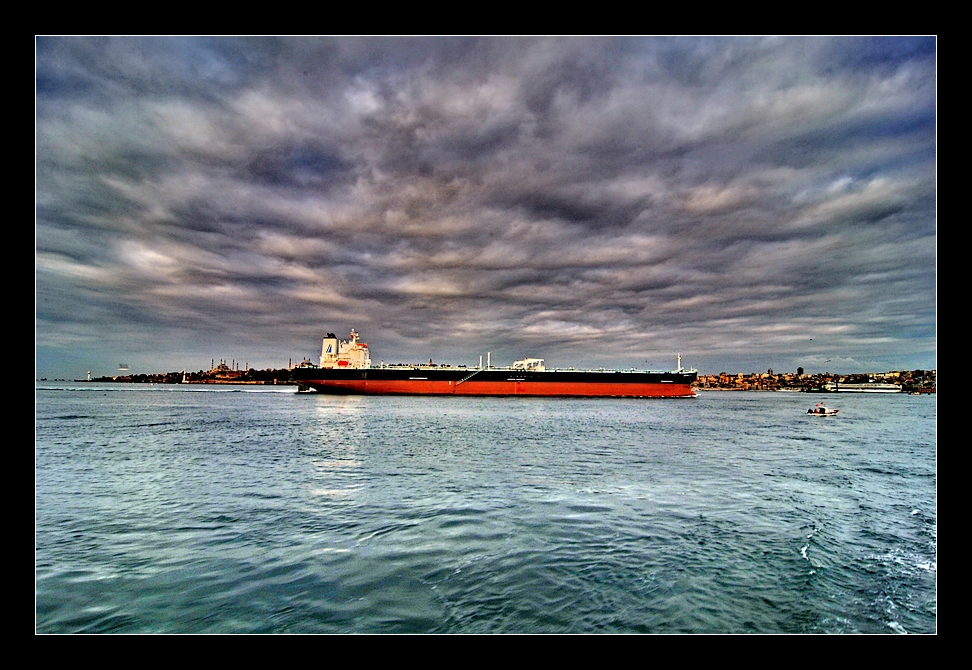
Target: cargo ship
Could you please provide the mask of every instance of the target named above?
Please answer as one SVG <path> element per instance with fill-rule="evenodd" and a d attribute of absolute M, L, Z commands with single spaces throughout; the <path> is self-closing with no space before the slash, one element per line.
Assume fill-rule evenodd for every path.
<path fill-rule="evenodd" d="M 507 367 L 492 367 L 488 354 L 486 365 L 473 366 L 429 365 L 386 365 L 372 366 L 369 348 L 352 328 L 349 339 L 340 341 L 333 333 L 328 333 L 323 342 L 319 366 L 304 364 L 291 370 L 291 381 L 300 387 L 328 394 L 403 395 L 528 396 L 620 397 L 673 398 L 697 396 L 691 386 L 697 376 L 697 370 L 682 369 L 680 354 L 675 371 L 547 369 L 542 358 L 524 358 Z"/>

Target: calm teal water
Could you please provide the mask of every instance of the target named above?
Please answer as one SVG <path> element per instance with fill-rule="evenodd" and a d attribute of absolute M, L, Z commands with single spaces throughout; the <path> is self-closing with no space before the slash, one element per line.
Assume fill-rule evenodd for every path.
<path fill-rule="evenodd" d="M 35 628 L 44 633 L 937 633 L 936 397 L 841 395 L 826 398 L 841 414 L 818 419 L 803 414 L 820 397 L 806 394 L 709 392 L 691 400 L 330 397 L 294 394 L 292 388 L 54 384 L 37 383 L 35 420 Z"/>

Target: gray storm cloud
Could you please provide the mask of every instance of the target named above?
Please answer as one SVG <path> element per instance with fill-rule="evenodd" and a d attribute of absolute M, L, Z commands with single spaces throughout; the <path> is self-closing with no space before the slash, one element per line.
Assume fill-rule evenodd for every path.
<path fill-rule="evenodd" d="M 936 41 L 930 38 L 79 38 L 37 38 L 36 335 L 38 376 L 74 376 L 124 358 L 151 372 L 201 367 L 213 358 L 249 359 L 252 367 L 283 367 L 289 358 L 314 355 L 324 332 L 357 328 L 385 360 L 473 360 L 489 348 L 500 356 L 542 355 L 555 365 L 629 366 L 682 354 L 703 370 L 814 367 L 816 360 L 887 369 L 936 367 Z"/>

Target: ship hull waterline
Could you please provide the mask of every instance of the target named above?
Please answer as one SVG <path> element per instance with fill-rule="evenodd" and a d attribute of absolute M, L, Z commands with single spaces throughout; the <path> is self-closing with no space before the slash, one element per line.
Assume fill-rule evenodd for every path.
<path fill-rule="evenodd" d="M 369 374 L 330 373 L 318 370 L 316 374 L 306 372 L 299 377 L 299 383 L 325 394 L 356 395 L 450 395 L 473 396 L 597 397 L 681 398 L 697 396 L 691 386 L 694 375 L 654 375 L 676 377 L 672 379 L 610 379 L 608 374 L 594 380 L 583 373 L 548 374 L 551 378 L 544 379 L 536 374 L 521 378 L 511 377 L 508 372 L 498 375 L 493 370 L 487 375 L 504 379 L 476 379 L 477 374 L 456 378 L 436 378 L 450 375 L 436 374 L 417 369 L 394 376 L 400 378 L 385 378 L 371 370 Z"/>

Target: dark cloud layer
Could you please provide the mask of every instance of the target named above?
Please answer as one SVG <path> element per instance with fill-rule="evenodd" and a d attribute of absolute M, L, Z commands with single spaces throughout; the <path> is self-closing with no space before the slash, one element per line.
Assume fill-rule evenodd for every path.
<path fill-rule="evenodd" d="M 501 363 L 526 355 L 543 355 L 551 365 L 671 366 L 676 352 L 704 371 L 817 370 L 849 371 L 936 367 L 936 41 L 923 38 L 41 38 L 37 39 L 36 335 L 38 376 L 109 375 L 122 360 L 142 372 L 203 368 L 220 357 L 263 368 L 317 355 L 322 334 L 357 328 L 384 360 L 474 362 L 487 350 Z"/>

